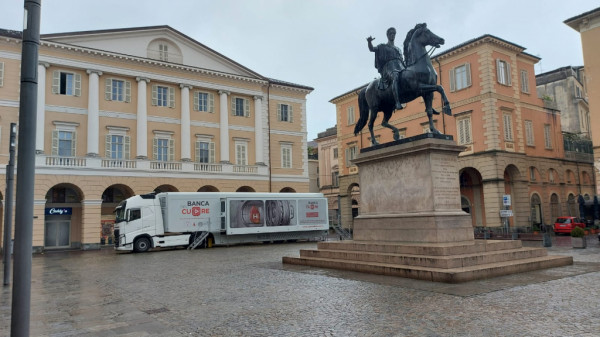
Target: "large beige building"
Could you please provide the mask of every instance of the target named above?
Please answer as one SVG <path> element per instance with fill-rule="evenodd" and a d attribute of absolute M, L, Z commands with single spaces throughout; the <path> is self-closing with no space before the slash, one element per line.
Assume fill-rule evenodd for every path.
<path fill-rule="evenodd" d="M 594 150 L 594 164 L 596 177 L 600 177 L 600 7 L 565 20 L 565 23 L 575 30 L 579 32 L 581 36 L 585 72 L 586 76 L 585 79 L 589 101 L 589 108 L 591 123 L 591 131 Z M 600 194 L 600 190 L 597 186 L 596 194 Z"/>
<path fill-rule="evenodd" d="M 168 26 L 147 27 L 42 35 L 39 52 L 34 221 L 33 251 L 60 248 L 93 249 L 112 240 L 113 209 L 119 201 L 132 195 L 157 191 L 206 191 L 307 192 L 309 184 L 306 133 L 306 97 L 313 88 L 264 77 Z M 0 169 L 4 169 L 8 161 L 9 125 L 18 121 L 21 56 L 21 32 L 0 30 Z M 0 197 L 5 191 L 5 170 L 0 170 Z"/>

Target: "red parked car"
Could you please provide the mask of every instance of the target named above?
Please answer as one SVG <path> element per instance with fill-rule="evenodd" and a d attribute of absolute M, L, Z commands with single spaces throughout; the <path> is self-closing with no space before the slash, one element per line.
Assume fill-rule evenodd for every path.
<path fill-rule="evenodd" d="M 554 225 L 554 230 L 555 234 L 563 233 L 570 234 L 572 229 L 576 227 L 580 227 L 585 229 L 585 223 L 580 219 L 576 217 L 568 216 L 558 217 Z"/>

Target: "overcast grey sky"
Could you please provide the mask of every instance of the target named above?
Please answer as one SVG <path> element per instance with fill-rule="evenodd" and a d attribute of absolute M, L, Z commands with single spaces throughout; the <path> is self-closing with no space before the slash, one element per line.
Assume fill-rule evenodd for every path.
<path fill-rule="evenodd" d="M 562 21 L 598 7 L 598 0 L 493 0 L 431 0 L 427 1 L 373 0 L 369 1 L 343 0 L 146 0 L 42 0 L 41 34 L 160 25 L 168 25 L 243 65 L 264 76 L 309 86 L 316 89 L 307 97 L 308 141 L 315 139 L 318 133 L 335 124 L 335 106 L 328 100 L 368 82 L 379 75 L 373 64 L 373 53 L 368 51 L 366 39 L 370 34 L 377 39 L 373 43 L 386 43 L 385 29 L 394 26 L 398 32 L 397 45 L 401 45 L 408 30 L 418 23 L 425 22 L 432 31 L 446 40 L 446 44 L 437 50 L 436 54 L 471 39 L 487 34 L 491 34 L 526 48 L 526 52 L 542 58 L 536 67 L 536 74 L 569 65 L 583 65 L 580 36 Z M 4 0 L 0 6 L 0 29 L 22 30 L 23 0 Z"/>

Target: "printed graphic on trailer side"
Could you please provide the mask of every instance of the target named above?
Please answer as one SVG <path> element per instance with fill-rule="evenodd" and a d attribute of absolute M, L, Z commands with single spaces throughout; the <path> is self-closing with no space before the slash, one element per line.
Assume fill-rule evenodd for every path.
<path fill-rule="evenodd" d="M 329 226 L 326 217 L 326 201 L 323 199 L 318 199 L 316 200 L 299 200 L 299 204 L 298 206 L 300 211 L 299 214 L 298 224 L 306 228 L 311 227 L 315 227 L 316 225 Z"/>
<path fill-rule="evenodd" d="M 182 218 L 188 218 L 188 216 L 197 217 L 204 215 L 210 215 L 210 205 L 208 201 L 204 200 L 189 200 L 184 202 L 181 206 L 180 214 Z"/>

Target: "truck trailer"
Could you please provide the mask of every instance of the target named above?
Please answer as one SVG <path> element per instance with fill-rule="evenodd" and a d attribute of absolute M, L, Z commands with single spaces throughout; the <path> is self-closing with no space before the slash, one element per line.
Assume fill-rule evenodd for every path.
<path fill-rule="evenodd" d="M 325 235 L 329 229 L 327 201 L 321 193 L 276 193 L 228 192 L 166 192 L 137 195 L 121 201 L 115 210 L 116 218 L 114 230 L 115 249 L 119 251 L 145 252 L 152 248 L 181 246 L 191 249 L 216 245 L 225 245 L 254 242 L 261 242 L 307 240 Z"/>

